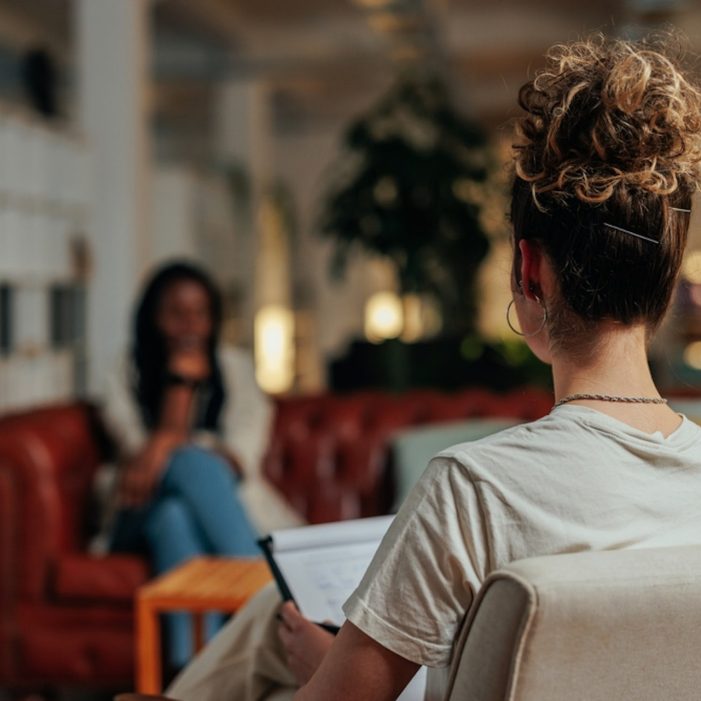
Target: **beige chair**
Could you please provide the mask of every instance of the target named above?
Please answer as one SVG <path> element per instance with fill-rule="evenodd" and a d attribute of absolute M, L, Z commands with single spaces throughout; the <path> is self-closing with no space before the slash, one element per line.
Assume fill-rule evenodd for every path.
<path fill-rule="evenodd" d="M 515 562 L 489 576 L 457 640 L 447 699 L 451 701 L 693 701 L 701 700 L 701 545 L 696 546 L 580 553 L 536 558 Z"/>

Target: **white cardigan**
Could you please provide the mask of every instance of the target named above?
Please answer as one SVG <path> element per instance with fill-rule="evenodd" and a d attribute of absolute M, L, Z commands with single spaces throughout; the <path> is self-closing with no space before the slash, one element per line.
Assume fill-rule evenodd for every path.
<path fill-rule="evenodd" d="M 261 473 L 261 463 L 268 443 L 272 417 L 271 403 L 256 384 L 253 364 L 250 354 L 240 349 L 222 346 L 216 351 L 227 396 L 220 417 L 220 431 L 216 434 L 202 430 L 193 436 L 193 441 L 205 447 L 213 447 L 220 444 L 231 452 L 239 459 L 244 475 L 238 491 L 253 524 L 262 535 L 271 530 L 299 525 L 304 522 Z M 134 370 L 131 358 L 124 354 L 108 378 L 103 414 L 106 427 L 116 442 L 122 457 L 139 451 L 147 438 L 147 432 L 143 425 L 139 408 L 133 393 Z"/>

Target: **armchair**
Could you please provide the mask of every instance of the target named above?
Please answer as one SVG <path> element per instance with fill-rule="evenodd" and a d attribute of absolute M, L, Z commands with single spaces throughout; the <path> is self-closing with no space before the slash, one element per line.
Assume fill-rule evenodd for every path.
<path fill-rule="evenodd" d="M 701 545 L 681 547 L 579 553 L 528 559 L 516 562 L 492 574 L 481 590 L 476 605 L 457 640 L 446 700 L 451 701 L 560 701 L 564 699 L 594 701 L 659 701 L 663 699 L 693 701 L 701 695 L 701 667 L 698 663 L 698 649 L 701 642 Z"/>

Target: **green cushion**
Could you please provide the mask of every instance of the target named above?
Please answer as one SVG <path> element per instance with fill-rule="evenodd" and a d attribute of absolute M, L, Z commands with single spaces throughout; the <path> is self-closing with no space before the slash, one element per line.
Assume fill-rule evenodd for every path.
<path fill-rule="evenodd" d="M 502 419 L 474 419 L 465 421 L 437 424 L 404 430 L 395 434 L 392 445 L 397 481 L 397 494 L 395 502 L 395 510 L 400 506 L 426 468 L 432 457 L 441 451 L 453 445 L 479 439 L 515 424 L 517 420 L 504 418 Z"/>
<path fill-rule="evenodd" d="M 701 424 L 701 400 L 692 398 L 673 398 L 669 400 L 669 406 L 674 410 L 687 416 L 692 421 L 698 424 Z"/>

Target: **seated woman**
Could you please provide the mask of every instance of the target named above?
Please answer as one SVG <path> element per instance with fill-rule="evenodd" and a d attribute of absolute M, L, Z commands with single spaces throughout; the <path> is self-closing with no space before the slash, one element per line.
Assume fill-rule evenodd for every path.
<path fill-rule="evenodd" d="M 116 503 L 118 511 L 110 532 L 112 551 L 148 552 L 156 573 L 161 573 L 190 558 L 202 554 L 241 556 L 260 555 L 256 543 L 257 531 L 299 523 L 299 519 L 260 474 L 260 462 L 267 443 L 271 413 L 269 404 L 255 383 L 252 363 L 244 352 L 219 345 L 221 302 L 215 286 L 201 270 L 187 263 L 175 263 L 158 270 L 147 284 L 137 310 L 132 351 L 119 365 L 108 382 L 104 418 L 118 445 L 121 458 Z M 191 656 L 190 623 L 183 615 L 172 615 L 168 621 L 170 665 L 181 668 Z"/>
<path fill-rule="evenodd" d="M 511 209 L 513 229 L 512 304 L 529 348 L 552 368 L 556 403 L 545 418 L 442 451 L 432 462 L 395 519 L 358 589 L 344 606 L 347 621 L 335 639 L 301 616 L 291 604 L 275 607 L 275 591 L 266 590 L 222 632 L 166 693 L 182 701 L 217 701 L 292 697 L 300 701 L 394 700 L 421 664 L 429 667 L 428 698 L 441 698 L 456 633 L 488 573 L 512 560 L 575 551 L 699 543 L 701 523 L 701 429 L 669 408 L 655 386 L 647 364 L 646 347 L 671 301 L 686 241 L 692 195 L 697 189 L 701 157 L 701 94 L 662 51 L 648 45 L 600 39 L 554 47 L 545 69 L 521 89 L 519 101 L 526 114 L 518 121 Z M 283 622 L 275 624 L 274 613 L 279 609 Z"/>

